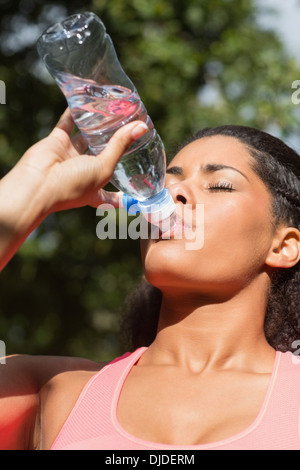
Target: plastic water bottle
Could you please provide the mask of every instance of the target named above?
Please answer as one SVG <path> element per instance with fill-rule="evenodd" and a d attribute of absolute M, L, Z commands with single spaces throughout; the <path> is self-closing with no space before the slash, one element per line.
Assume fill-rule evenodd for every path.
<path fill-rule="evenodd" d="M 102 21 L 92 12 L 74 14 L 63 21 L 48 28 L 39 39 L 37 45 L 38 51 L 48 70 L 64 94 L 71 110 L 74 121 L 86 140 L 92 154 L 99 154 L 104 148 L 110 138 L 119 127 L 134 120 L 143 120 L 150 130 L 136 141 L 127 151 L 116 166 L 111 182 L 115 187 L 136 200 L 139 208 L 148 221 L 161 227 L 172 228 L 175 222 L 175 204 L 168 190 L 164 187 L 166 163 L 164 146 L 141 100 L 135 87 L 123 70 L 119 62 L 111 39 Z"/>

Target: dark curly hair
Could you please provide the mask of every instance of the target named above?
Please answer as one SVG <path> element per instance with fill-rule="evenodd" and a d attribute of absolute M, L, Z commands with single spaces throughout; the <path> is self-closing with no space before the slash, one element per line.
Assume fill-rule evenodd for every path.
<path fill-rule="evenodd" d="M 272 218 L 274 226 L 283 223 L 296 228 L 300 230 L 300 156 L 281 140 L 265 132 L 250 127 L 233 125 L 226 125 L 201 130 L 183 143 L 177 150 L 178 151 L 188 144 L 198 139 L 219 135 L 233 137 L 245 145 L 253 159 L 253 169 L 266 185 L 272 196 Z M 271 277 L 271 287 L 269 293 L 265 321 L 265 334 L 269 344 L 276 349 L 284 352 L 292 349 L 292 342 L 300 338 L 300 262 L 290 269 L 275 269 Z M 133 349 L 151 344 L 155 337 L 161 302 L 161 292 L 144 279 L 125 302 L 123 319 L 121 328 L 127 349 Z"/>

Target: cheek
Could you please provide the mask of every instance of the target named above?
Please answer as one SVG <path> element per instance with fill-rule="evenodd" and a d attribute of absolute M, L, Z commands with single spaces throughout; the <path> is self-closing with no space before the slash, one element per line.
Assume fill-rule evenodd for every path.
<path fill-rule="evenodd" d="M 242 269 L 244 264 L 262 263 L 268 251 L 271 242 L 272 228 L 271 223 L 268 217 L 269 207 L 264 200 L 254 208 L 252 200 L 245 197 L 241 205 L 241 201 L 230 201 L 222 205 L 222 210 L 215 206 L 206 211 L 205 228 L 205 246 L 212 256 L 211 260 L 221 262 L 232 265 L 230 266 L 239 265 Z"/>

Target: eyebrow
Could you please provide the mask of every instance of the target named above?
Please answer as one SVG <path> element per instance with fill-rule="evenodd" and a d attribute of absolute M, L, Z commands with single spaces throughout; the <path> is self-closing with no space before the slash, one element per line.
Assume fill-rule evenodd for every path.
<path fill-rule="evenodd" d="M 183 171 L 182 167 L 176 166 L 172 166 L 174 167 L 167 168 L 166 171 L 167 174 L 178 175 L 183 175 Z"/>
<path fill-rule="evenodd" d="M 220 170 L 227 169 L 236 171 L 249 181 L 248 177 L 242 172 L 236 168 L 227 165 L 221 164 L 207 164 L 203 166 L 202 165 L 201 170 L 205 173 L 212 173 Z M 182 176 L 183 174 L 183 168 L 178 166 L 174 166 L 169 168 L 166 170 L 166 173 L 174 175 L 178 175 Z"/>

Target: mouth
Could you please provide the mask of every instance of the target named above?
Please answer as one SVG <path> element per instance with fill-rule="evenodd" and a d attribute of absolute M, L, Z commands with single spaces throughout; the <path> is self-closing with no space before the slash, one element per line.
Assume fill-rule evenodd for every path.
<path fill-rule="evenodd" d="M 184 236 L 187 232 L 191 232 L 193 229 L 192 213 L 186 214 L 186 211 L 184 214 L 180 206 L 176 206 L 175 211 L 170 220 L 164 221 L 160 224 L 159 231 L 159 240 L 177 239 L 181 239 L 185 238 Z"/>

